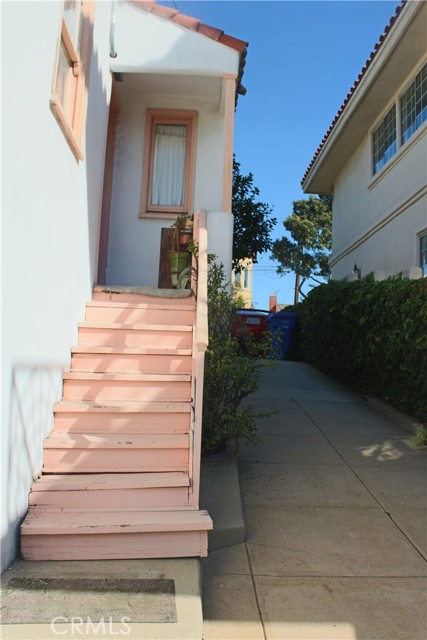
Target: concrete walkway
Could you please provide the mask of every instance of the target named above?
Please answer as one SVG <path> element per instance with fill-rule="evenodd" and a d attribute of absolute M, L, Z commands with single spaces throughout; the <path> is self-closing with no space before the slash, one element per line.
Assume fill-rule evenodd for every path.
<path fill-rule="evenodd" d="M 204 640 L 425 640 L 427 636 L 427 450 L 415 447 L 413 436 L 373 410 L 362 400 L 303 363 L 282 361 L 276 370 L 266 372 L 255 402 L 258 409 L 278 411 L 274 417 L 263 420 L 260 427 L 261 445 L 242 447 L 238 455 L 240 480 L 247 531 L 246 543 L 213 552 L 203 561 L 204 581 Z"/>

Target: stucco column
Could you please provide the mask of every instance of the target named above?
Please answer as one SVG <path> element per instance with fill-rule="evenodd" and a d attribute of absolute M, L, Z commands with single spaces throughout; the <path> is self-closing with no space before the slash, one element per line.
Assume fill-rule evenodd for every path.
<path fill-rule="evenodd" d="M 224 77 L 223 88 L 224 124 L 224 150 L 223 173 L 222 208 L 223 212 L 231 213 L 232 209 L 232 179 L 233 159 L 234 137 L 234 120 L 235 108 L 236 80 L 237 76 L 234 74 L 227 74 Z"/>

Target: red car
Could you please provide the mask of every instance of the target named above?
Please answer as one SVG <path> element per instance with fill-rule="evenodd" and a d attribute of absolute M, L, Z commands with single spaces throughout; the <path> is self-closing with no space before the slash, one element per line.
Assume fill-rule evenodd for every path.
<path fill-rule="evenodd" d="M 271 315 L 271 312 L 263 310 L 251 309 L 238 309 L 236 312 L 236 319 L 232 328 L 232 335 L 237 337 L 248 330 L 253 334 L 255 340 L 259 340 L 268 330 L 267 318 Z"/>

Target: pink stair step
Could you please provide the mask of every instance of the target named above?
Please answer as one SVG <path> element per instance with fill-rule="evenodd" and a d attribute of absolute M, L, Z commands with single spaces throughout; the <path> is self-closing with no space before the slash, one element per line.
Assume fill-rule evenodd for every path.
<path fill-rule="evenodd" d="M 103 559 L 181 557 L 207 556 L 207 533 L 212 527 L 212 521 L 206 511 L 188 510 L 144 511 L 139 512 L 122 510 L 118 511 L 96 512 L 89 516 L 87 512 L 47 511 L 40 509 L 31 509 L 21 528 L 21 550 L 24 558 L 28 560 L 46 560 Z"/>
<path fill-rule="evenodd" d="M 213 524 L 207 513 L 196 509 L 191 501 L 190 452 L 191 392 L 193 328 L 195 320 L 195 302 L 191 292 L 98 286 L 94 290 L 93 301 L 87 304 L 86 321 L 79 324 L 79 344 L 72 349 L 71 371 L 64 374 L 63 400 L 54 406 L 54 431 L 44 442 L 44 474 L 32 487 L 29 499 L 30 509 L 21 529 L 21 547 L 24 558 L 31 560 L 50 560 L 200 557 L 207 555 L 207 533 Z"/>
<path fill-rule="evenodd" d="M 172 433 L 160 434 L 137 434 L 133 433 L 107 434 L 103 433 L 93 434 L 79 434 L 54 431 L 46 440 L 44 446 L 44 473 L 62 474 L 67 473 L 118 473 L 162 471 L 188 471 L 189 457 L 189 434 Z"/>
<path fill-rule="evenodd" d="M 191 348 L 192 344 L 192 325 L 158 325 L 106 323 L 84 322 L 79 323 L 79 345 L 101 345 L 106 346 L 178 348 Z"/>
<path fill-rule="evenodd" d="M 190 425 L 190 402 L 129 402 L 125 403 L 115 402 L 102 403 L 61 401 L 54 406 L 54 424 L 55 432 L 95 433 L 99 432 L 110 433 L 188 433 Z"/>
<path fill-rule="evenodd" d="M 159 348 L 155 349 L 145 348 L 92 346 L 79 346 L 72 348 L 72 360 L 71 367 L 73 371 L 88 372 L 135 373 L 191 373 L 192 367 L 191 349 L 165 349 Z"/>
<path fill-rule="evenodd" d="M 149 532 L 207 530 L 213 529 L 211 519 L 206 511 L 190 510 L 145 511 L 141 512 L 111 511 L 95 513 L 89 520 L 86 512 L 65 512 L 60 514 L 52 512 L 48 513 L 38 510 L 29 514 L 27 521 L 22 525 L 22 534 L 27 535 L 35 535 L 40 534 L 55 535 L 68 534 L 74 532 L 79 534 L 88 533 L 114 533 L 125 525 L 129 532 Z"/>
<path fill-rule="evenodd" d="M 30 507 L 65 510 L 114 510 L 123 509 L 127 510 L 158 509 L 169 507 L 188 507 L 189 475 L 183 472 L 164 472 L 163 473 L 95 474 L 63 475 L 44 475 L 33 484 L 29 498 Z"/>
<path fill-rule="evenodd" d="M 107 287 L 95 286 L 93 291 L 92 300 L 99 301 L 116 303 L 131 302 L 129 303 L 164 304 L 168 306 L 176 306 L 187 305 L 194 310 L 195 303 L 191 291 L 183 290 L 178 293 L 176 289 L 172 290 L 162 290 L 163 296 L 149 295 L 145 293 L 141 293 L 126 291 L 117 291 L 118 287 L 115 287 L 116 291 L 110 291 Z"/>
<path fill-rule="evenodd" d="M 165 303 L 161 304 L 150 303 L 112 302 L 93 301 L 86 304 L 86 321 L 123 323 L 128 324 L 142 323 L 157 324 L 193 324 L 194 320 L 194 310 L 188 305 L 170 305 Z"/>
<path fill-rule="evenodd" d="M 127 449 L 142 448 L 146 449 L 167 448 L 188 448 L 188 438 L 186 434 L 124 434 L 83 434 L 85 435 L 59 433 L 53 432 L 45 439 L 45 449 L 54 449 L 60 447 L 64 449 Z"/>
<path fill-rule="evenodd" d="M 187 374 L 123 374 L 70 372 L 63 375 L 64 384 L 63 393 L 63 399 L 72 401 L 89 400 L 100 402 L 117 400 L 122 401 L 191 401 L 191 376 Z"/>

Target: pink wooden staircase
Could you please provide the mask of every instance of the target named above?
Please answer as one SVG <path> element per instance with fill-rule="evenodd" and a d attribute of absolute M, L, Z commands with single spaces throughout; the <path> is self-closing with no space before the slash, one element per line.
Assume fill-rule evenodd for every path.
<path fill-rule="evenodd" d="M 195 355 L 196 346 L 195 333 L 196 315 L 194 297 L 153 297 L 137 293 L 110 293 L 96 287 L 92 301 L 87 304 L 85 323 L 80 323 L 78 345 L 72 349 L 71 371 L 64 373 L 62 401 L 54 407 L 54 430 L 45 441 L 43 476 L 32 485 L 29 501 L 29 512 L 21 528 L 21 551 L 27 560 L 72 559 L 108 559 L 203 556 L 207 555 L 207 531 L 213 527 L 208 512 L 198 510 L 199 466 L 200 462 L 198 425 L 195 419 L 195 399 L 197 392 L 195 375 L 200 366 Z"/>

